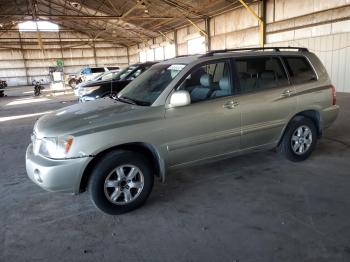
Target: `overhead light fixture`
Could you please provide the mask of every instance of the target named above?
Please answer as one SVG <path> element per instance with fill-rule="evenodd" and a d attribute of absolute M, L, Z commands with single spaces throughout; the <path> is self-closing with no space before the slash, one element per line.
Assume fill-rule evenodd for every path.
<path fill-rule="evenodd" d="M 75 8 L 79 8 L 80 7 L 80 3 L 76 2 L 69 2 L 70 5 Z"/>
<path fill-rule="evenodd" d="M 139 0 L 137 1 L 140 6 L 144 8 L 146 7 L 146 5 L 144 1 L 143 0 Z"/>

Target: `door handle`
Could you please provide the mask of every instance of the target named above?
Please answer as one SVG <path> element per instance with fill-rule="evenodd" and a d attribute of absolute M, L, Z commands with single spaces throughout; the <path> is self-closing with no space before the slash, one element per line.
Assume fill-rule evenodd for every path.
<path fill-rule="evenodd" d="M 293 91 L 291 90 L 286 90 L 282 92 L 281 96 L 284 97 L 288 97 L 292 95 Z"/>
<path fill-rule="evenodd" d="M 230 101 L 226 102 L 223 106 L 224 108 L 229 109 L 233 109 L 239 105 L 239 103 L 235 101 Z"/>

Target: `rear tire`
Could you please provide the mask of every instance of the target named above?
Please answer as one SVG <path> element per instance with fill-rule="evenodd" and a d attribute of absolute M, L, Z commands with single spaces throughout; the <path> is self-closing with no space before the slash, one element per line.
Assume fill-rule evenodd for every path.
<path fill-rule="evenodd" d="M 315 125 L 313 121 L 308 118 L 302 116 L 298 116 L 291 120 L 288 126 L 278 147 L 278 151 L 284 155 L 288 160 L 295 162 L 303 161 L 307 159 L 312 153 L 316 145 L 317 139 L 317 130 Z"/>
<path fill-rule="evenodd" d="M 153 188 L 154 179 L 154 175 L 152 171 L 151 164 L 143 155 L 135 152 L 123 150 L 119 150 L 117 151 L 113 151 L 105 155 L 97 164 L 93 170 L 89 181 L 88 188 L 92 202 L 98 209 L 105 213 L 112 215 L 122 214 L 133 210 L 143 205 L 146 201 Z"/>

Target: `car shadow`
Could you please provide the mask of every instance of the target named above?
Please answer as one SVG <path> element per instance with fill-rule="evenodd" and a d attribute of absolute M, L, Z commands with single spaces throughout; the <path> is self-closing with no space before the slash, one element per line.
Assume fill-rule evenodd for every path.
<path fill-rule="evenodd" d="M 199 187 L 205 191 L 223 182 L 237 185 L 248 182 L 254 183 L 254 181 L 262 176 L 269 180 L 283 177 L 289 173 L 293 174 L 292 170 L 297 169 L 301 171 L 309 169 L 310 167 L 319 166 L 324 163 L 328 163 L 339 160 L 337 158 L 343 157 L 348 160 L 350 156 L 350 145 L 344 142 L 325 137 L 319 141 L 315 150 L 308 160 L 296 163 L 289 161 L 279 154 L 271 150 L 252 153 L 223 160 L 174 170 L 167 171 L 166 182 L 162 183 L 157 180 L 150 198 L 147 203 L 147 206 L 154 206 L 160 203 L 174 202 L 184 194 L 188 194 L 195 187 Z"/>

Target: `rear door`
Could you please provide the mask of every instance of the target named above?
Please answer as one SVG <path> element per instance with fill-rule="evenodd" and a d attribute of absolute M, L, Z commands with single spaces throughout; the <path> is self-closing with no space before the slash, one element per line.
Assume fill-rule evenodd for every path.
<path fill-rule="evenodd" d="M 295 91 L 289 80 L 282 60 L 277 56 L 259 56 L 257 57 L 247 57 L 235 59 L 236 76 L 238 80 L 237 89 L 234 90 L 236 95 L 237 102 L 241 110 L 242 118 L 242 128 L 241 149 L 247 149 L 262 146 L 268 146 L 276 143 L 279 139 L 284 127 L 295 113 L 297 106 L 297 101 L 294 95 Z"/>
<path fill-rule="evenodd" d="M 231 64 L 229 60 L 219 60 L 214 62 L 210 62 L 201 65 L 193 69 L 182 82 L 178 90 L 185 90 L 190 93 L 192 103 L 187 106 L 167 109 L 165 115 L 165 122 L 164 127 L 167 139 L 166 146 L 168 153 L 168 164 L 172 166 L 227 154 L 234 151 L 239 150 L 240 142 L 240 109 L 236 107 L 234 99 L 232 95 L 232 75 Z"/>

